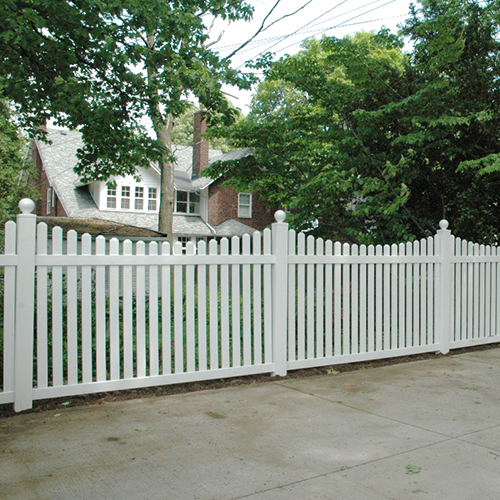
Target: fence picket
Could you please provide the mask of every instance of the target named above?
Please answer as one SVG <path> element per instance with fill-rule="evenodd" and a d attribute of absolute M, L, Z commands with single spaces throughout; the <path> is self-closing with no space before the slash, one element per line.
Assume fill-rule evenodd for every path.
<path fill-rule="evenodd" d="M 93 381 L 93 368 L 94 366 L 92 342 L 93 336 L 93 313 L 92 266 L 82 266 L 81 276 L 82 275 L 81 299 L 82 317 L 82 381 L 85 385 Z M 87 233 L 82 236 L 82 258 L 92 254 L 92 237 Z"/>
<path fill-rule="evenodd" d="M 149 314 L 149 374 L 156 377 L 159 373 L 159 328 L 158 313 L 159 305 L 158 296 L 159 286 L 158 277 L 159 267 L 156 265 L 151 265 L 148 270 L 149 284 L 148 306 Z M 154 257 L 158 255 L 158 242 L 150 242 L 148 254 Z"/>
<path fill-rule="evenodd" d="M 331 357 L 333 352 L 333 302 L 332 298 L 333 284 L 333 266 L 331 263 L 325 264 L 325 357 Z M 333 254 L 333 244 L 331 240 L 327 240 L 325 246 L 325 255 L 330 262 Z M 289 284 L 290 290 L 293 290 L 293 294 L 295 294 L 295 282 Z"/>
<path fill-rule="evenodd" d="M 189 373 L 195 371 L 196 367 L 196 354 L 195 321 L 196 316 L 195 305 L 195 266 L 190 264 L 186 265 L 185 274 L 185 325 L 186 359 L 186 369 Z M 195 256 L 195 244 L 189 240 L 186 245 L 186 255 Z M 223 303 L 226 297 L 221 295 L 221 300 Z"/>
<path fill-rule="evenodd" d="M 67 279 L 66 301 L 67 305 L 67 327 L 66 331 L 67 345 L 67 380 L 69 385 L 74 385 L 78 383 L 78 340 L 77 336 L 78 332 L 77 320 L 78 302 L 77 277 L 77 266 L 68 266 L 66 273 Z M 75 230 L 70 230 L 67 234 L 67 255 L 77 256 L 77 240 L 78 236 Z"/>
<path fill-rule="evenodd" d="M 62 266 L 56 265 L 52 267 L 52 278 L 51 282 L 52 292 L 52 378 L 53 386 L 58 387 L 63 385 L 63 373 L 64 369 L 63 362 L 63 279 Z M 54 227 L 52 234 L 52 256 L 62 256 L 63 242 L 63 230 L 59 227 Z"/>
<path fill-rule="evenodd" d="M 297 339 L 296 300 L 297 296 L 296 289 L 296 275 L 297 265 L 290 263 L 288 267 L 288 282 L 289 284 L 288 293 L 288 356 L 287 361 L 293 361 L 297 359 L 297 350 L 298 346 Z M 289 255 L 293 257 L 296 253 L 296 234 L 294 230 L 289 230 L 288 235 L 288 241 Z"/>
<path fill-rule="evenodd" d="M 392 348 L 391 341 L 391 316 L 392 312 L 391 307 L 391 265 L 387 262 L 391 252 L 390 245 L 384 245 L 383 250 L 383 254 L 385 257 L 386 263 L 383 264 L 383 324 L 384 322 L 383 331 L 383 350 L 389 350 Z"/>
<path fill-rule="evenodd" d="M 173 272 L 173 277 L 174 307 L 173 305 L 174 316 L 173 320 L 174 326 L 174 371 L 176 374 L 184 372 L 184 315 L 183 292 L 184 285 L 183 274 L 183 266 L 179 264 L 175 264 Z M 176 256 L 182 255 L 182 244 L 178 240 L 173 247 L 173 255 Z"/>
<path fill-rule="evenodd" d="M 124 379 L 130 379 L 134 377 L 134 353 L 133 326 L 133 273 L 132 266 L 123 266 L 122 273 L 122 287 L 123 315 L 122 321 L 123 323 L 123 359 Z M 133 252 L 132 242 L 129 240 L 124 240 L 122 247 L 123 254 L 126 258 L 132 256 Z"/>
<path fill-rule="evenodd" d="M 297 303 L 297 335 L 298 355 L 298 359 L 301 360 L 305 359 L 306 346 L 305 323 L 306 316 L 305 315 L 306 296 L 305 279 L 305 264 L 297 264 L 297 295 L 296 299 Z M 297 239 L 297 255 L 301 256 L 305 256 L 305 248 L 306 238 L 304 233 L 299 233 Z"/>
<path fill-rule="evenodd" d="M 231 267 L 231 301 L 232 305 L 231 309 L 232 331 L 231 329 L 232 334 L 231 338 L 232 342 L 232 367 L 241 367 L 241 328 L 240 324 L 241 320 L 241 311 L 240 298 L 241 294 L 240 279 L 240 265 L 233 263 Z M 240 249 L 240 239 L 236 236 L 231 239 L 231 256 L 238 256 Z"/>
<path fill-rule="evenodd" d="M 316 330 L 315 334 L 316 338 L 316 351 L 315 355 L 318 359 L 324 357 L 324 265 L 319 262 L 316 266 Z M 323 239 L 319 238 L 316 241 L 316 256 L 324 256 L 324 243 Z"/>
<path fill-rule="evenodd" d="M 375 266 L 375 317 L 376 325 L 375 350 L 380 351 L 384 350 L 383 339 L 384 312 L 382 304 L 383 304 L 383 264 L 378 262 Z M 375 248 L 375 256 L 383 256 L 383 249 L 381 245 L 377 245 Z"/>
<path fill-rule="evenodd" d="M 272 268 L 271 264 L 263 264 L 263 276 L 264 282 L 263 286 L 264 308 L 264 363 L 272 363 L 273 356 L 272 345 L 272 323 L 273 319 L 272 310 L 273 303 L 272 290 Z M 272 231 L 266 228 L 263 232 L 263 255 L 270 256 L 272 255 Z"/>
<path fill-rule="evenodd" d="M 367 275 L 367 266 L 364 262 L 359 265 L 359 303 L 360 325 L 359 335 L 360 343 L 360 353 L 367 353 L 367 281 L 366 283 Z M 366 261 L 367 249 L 366 245 L 361 245 L 359 249 L 359 254 L 362 261 Z"/>
<path fill-rule="evenodd" d="M 36 314 L 37 334 L 36 338 L 37 352 L 37 387 L 44 388 L 48 387 L 48 317 L 47 313 L 48 309 L 48 270 L 47 266 L 38 266 L 36 280 L 37 291 L 36 296 L 37 303 Z M 44 223 L 37 224 L 37 255 L 47 255 L 48 241 L 48 226 Z M 12 312 L 16 306 L 12 303 Z"/>
<path fill-rule="evenodd" d="M 343 354 L 347 355 L 351 353 L 351 345 L 350 304 L 351 304 L 350 293 L 351 282 L 350 275 L 351 268 L 350 264 L 343 264 L 342 289 L 343 287 L 342 308 L 342 320 L 343 342 Z M 348 243 L 344 243 L 342 250 L 342 254 L 348 256 L 350 255 L 350 246 Z"/>
<path fill-rule="evenodd" d="M 110 380 L 119 380 L 121 369 L 120 348 L 119 341 L 120 336 L 119 311 L 120 307 L 119 303 L 120 299 L 119 278 L 119 272 L 120 270 L 118 266 L 109 266 L 109 327 L 110 375 Z M 112 238 L 109 243 L 109 254 L 115 256 L 119 255 L 119 242 L 117 238 Z"/>
<path fill-rule="evenodd" d="M 220 271 L 220 302 L 221 344 L 220 348 L 221 352 L 221 368 L 228 368 L 230 365 L 230 307 L 229 284 L 229 265 L 223 264 Z M 229 256 L 229 243 L 227 238 L 223 238 L 220 243 L 220 254 L 224 256 Z"/>
<path fill-rule="evenodd" d="M 210 369 L 219 369 L 219 313 L 218 309 L 219 305 L 218 296 L 219 289 L 218 282 L 218 266 L 214 264 L 209 266 L 209 313 L 210 317 L 209 324 L 210 354 Z M 209 244 L 209 255 L 218 255 L 218 246 L 216 240 L 211 240 Z M 251 290 L 249 283 L 247 285 L 247 291 Z"/>
<path fill-rule="evenodd" d="M 262 266 L 254 263 L 252 271 L 253 285 L 253 305 L 252 309 L 253 313 L 253 341 L 254 363 L 257 364 L 262 364 L 262 273 Z M 252 255 L 261 255 L 261 237 L 260 233 L 254 233 L 252 239 Z"/>

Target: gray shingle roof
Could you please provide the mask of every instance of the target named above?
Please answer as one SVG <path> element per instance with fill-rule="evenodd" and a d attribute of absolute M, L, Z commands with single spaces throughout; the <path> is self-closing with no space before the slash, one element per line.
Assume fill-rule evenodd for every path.
<path fill-rule="evenodd" d="M 80 132 L 54 129 L 49 129 L 47 137 L 51 143 L 37 141 L 37 146 L 50 184 L 54 187 L 58 197 L 68 217 L 91 219 L 102 219 L 128 225 L 156 230 L 158 226 L 158 214 L 127 212 L 101 212 L 96 205 L 89 192 L 87 187 L 83 185 L 74 170 L 77 162 L 76 152 L 83 144 Z M 191 180 L 192 160 L 192 147 L 184 146 L 175 146 L 174 151 L 177 158 L 174 182 L 178 189 L 192 191 L 199 190 L 211 183 L 212 179 L 202 178 Z M 198 236 L 212 236 L 214 231 L 199 217 L 178 215 L 174 215 L 173 228 L 174 234 L 180 234 Z M 220 156 L 221 152 L 217 150 L 210 150 L 210 158 Z"/>

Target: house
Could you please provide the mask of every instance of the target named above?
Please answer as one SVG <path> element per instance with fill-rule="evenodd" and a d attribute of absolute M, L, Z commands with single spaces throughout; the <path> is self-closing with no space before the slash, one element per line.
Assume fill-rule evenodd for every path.
<path fill-rule="evenodd" d="M 35 141 L 33 151 L 35 164 L 39 170 L 42 199 L 38 202 L 36 213 L 41 216 L 65 217 L 83 219 L 102 219 L 121 224 L 154 230 L 158 229 L 158 215 L 160 203 L 160 171 L 153 165 L 148 169 L 139 168 L 140 183 L 133 176 L 113 177 L 116 186 L 112 187 L 105 182 L 99 181 L 84 185 L 74 170 L 77 161 L 76 152 L 83 145 L 80 132 L 49 129 L 46 134 L 50 142 Z M 265 201 L 252 192 L 237 192 L 230 186 L 224 186 L 224 179 L 214 180 L 203 176 L 203 170 L 214 161 L 233 159 L 250 153 L 247 149 L 224 154 L 220 151 L 210 149 L 208 141 L 202 137 L 207 128 L 199 112 L 195 117 L 193 146 L 174 146 L 176 161 L 173 175 L 176 198 L 173 225 L 173 239 L 183 241 L 238 236 L 262 230 L 274 221 L 273 211 L 269 210 Z"/>

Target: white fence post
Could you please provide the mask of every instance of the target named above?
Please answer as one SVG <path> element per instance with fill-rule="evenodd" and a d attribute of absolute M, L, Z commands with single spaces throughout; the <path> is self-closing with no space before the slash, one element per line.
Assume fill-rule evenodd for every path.
<path fill-rule="evenodd" d="M 18 264 L 16 268 L 16 309 L 15 332 L 15 393 L 14 408 L 16 412 L 32 408 L 33 370 L 34 323 L 35 267 L 36 229 L 36 215 L 31 214 L 35 207 L 34 201 L 28 199 L 24 199 L 19 202 L 19 207 L 22 213 L 17 216 L 17 246 Z"/>
<path fill-rule="evenodd" d="M 451 260 L 453 248 L 451 231 L 447 229 L 448 227 L 448 221 L 442 219 L 439 224 L 440 228 L 437 232 L 438 242 L 438 249 L 440 257 L 439 276 L 439 280 L 437 284 L 437 295 L 438 300 L 436 330 L 437 342 L 440 347 L 440 353 L 447 354 L 450 349 L 451 327 L 451 310 L 453 294 L 452 285 L 452 269 Z"/>
<path fill-rule="evenodd" d="M 284 222 L 286 215 L 284 211 L 278 210 L 275 214 L 275 218 L 276 222 L 272 224 L 272 251 L 275 256 L 276 260 L 273 270 L 272 296 L 273 302 L 273 357 L 275 368 L 273 375 L 281 376 L 285 376 L 287 372 L 287 318 L 288 274 L 288 224 Z"/>

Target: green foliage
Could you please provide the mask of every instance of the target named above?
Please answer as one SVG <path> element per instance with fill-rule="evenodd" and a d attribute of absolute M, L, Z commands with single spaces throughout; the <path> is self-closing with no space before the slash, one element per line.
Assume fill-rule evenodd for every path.
<path fill-rule="evenodd" d="M 27 140 L 21 135 L 18 129 L 11 119 L 8 108 L 4 103 L 0 101 L 0 218 L 0 232 L 3 231 L 4 223 L 15 214 L 19 212 L 17 206 L 20 200 L 25 197 L 30 197 L 34 199 L 38 199 L 38 194 L 33 181 L 36 180 L 34 176 L 34 170 L 30 158 L 27 158 L 28 148 Z"/>
<path fill-rule="evenodd" d="M 31 2 L 7 0 L 0 3 L 0 45 L 0 96 L 15 103 L 23 125 L 33 135 L 41 133 L 37 127 L 49 119 L 71 129 L 79 128 L 85 145 L 78 153 L 79 163 L 75 169 L 84 181 L 106 180 L 113 175 L 135 174 L 137 167 L 148 167 L 153 160 L 159 162 L 165 181 L 162 185 L 162 196 L 167 212 L 161 212 L 159 220 L 171 213 L 173 186 L 171 180 L 171 128 L 173 119 L 183 113 L 188 105 L 188 98 L 196 98 L 207 111 L 210 120 L 229 123 L 236 115 L 221 90 L 223 83 L 249 89 L 253 78 L 231 68 L 228 60 L 221 58 L 207 46 L 208 30 L 206 23 L 212 18 L 249 20 L 253 9 L 242 0 L 73 0 L 35 0 Z M 151 125 L 156 137 L 150 138 L 145 124 Z"/>
<path fill-rule="evenodd" d="M 378 33 L 360 33 L 340 39 L 326 37 L 319 41 L 308 41 L 301 52 L 281 59 L 268 67 L 252 103 L 251 111 L 245 120 L 223 131 L 238 147 L 251 147 L 256 156 L 212 167 L 212 175 L 224 175 L 233 183 L 258 189 L 268 193 L 271 200 L 288 207 L 292 214 L 287 218 L 296 229 L 312 229 L 317 236 L 344 238 L 360 243 L 389 243 L 433 235 L 441 218 L 448 218 L 456 235 L 479 242 L 496 242 L 500 231 L 500 214 L 498 210 L 500 175 L 498 146 L 500 142 L 500 77 L 498 33 L 500 6 L 497 1 L 422 0 L 421 5 L 414 8 L 399 37 L 383 30 Z M 404 52 L 403 35 L 411 42 L 412 53 Z"/>

